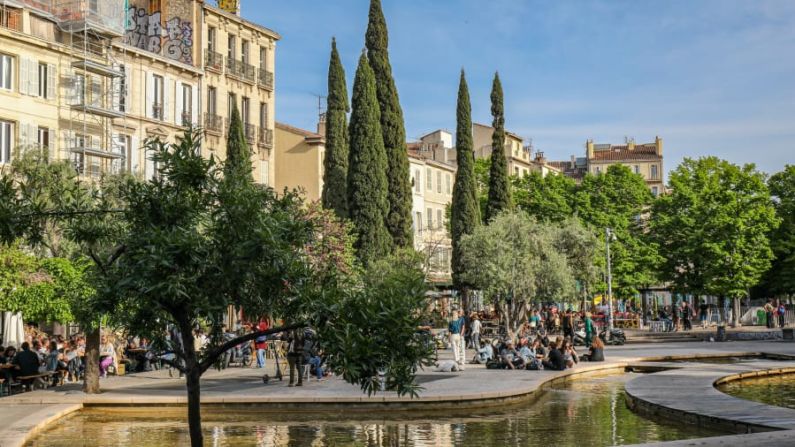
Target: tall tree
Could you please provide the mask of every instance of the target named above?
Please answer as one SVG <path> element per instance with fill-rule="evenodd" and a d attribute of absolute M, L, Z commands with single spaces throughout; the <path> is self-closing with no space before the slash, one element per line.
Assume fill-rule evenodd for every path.
<path fill-rule="evenodd" d="M 503 91 L 498 73 L 495 73 L 491 95 L 491 111 L 493 118 L 492 128 L 493 126 L 491 163 L 489 177 L 489 188 L 485 219 L 489 222 L 500 213 L 511 208 L 511 196 L 507 160 L 505 153 L 505 143 Z"/>
<path fill-rule="evenodd" d="M 461 240 L 466 234 L 471 234 L 480 223 L 481 219 L 479 205 L 477 198 L 477 188 L 474 169 L 474 161 L 470 97 L 464 71 L 462 68 L 460 78 L 457 105 L 456 150 L 457 168 L 453 190 L 450 221 L 452 245 L 452 258 L 451 262 L 453 283 L 462 294 L 465 310 L 468 310 L 468 284 L 463 280 L 462 275 L 464 268 L 461 261 Z"/>
<path fill-rule="evenodd" d="M 665 274 L 679 286 L 694 293 L 704 292 L 722 298 L 732 299 L 734 303 L 733 324 L 739 323 L 739 299 L 747 295 L 750 288 L 756 285 L 770 265 L 773 254 L 768 236 L 779 224 L 764 177 L 753 165 L 738 166 L 714 157 L 705 157 L 697 160 L 687 159 L 670 174 L 671 194 L 660 199 L 662 203 L 655 208 L 653 221 L 660 240 L 668 240 L 662 253 L 666 261 Z"/>
<path fill-rule="evenodd" d="M 349 152 L 347 114 L 349 110 L 348 97 L 345 74 L 337 49 L 336 40 L 332 38 L 332 46 L 328 74 L 328 87 L 325 138 L 326 137 L 322 199 L 323 207 L 334 211 L 337 216 L 346 218 L 348 214 L 347 199 L 347 180 Z"/>
<path fill-rule="evenodd" d="M 407 154 L 404 121 L 397 90 L 393 77 L 388 52 L 388 32 L 380 0 L 370 0 L 369 21 L 366 33 L 366 45 L 369 63 L 374 73 L 380 116 L 381 132 L 388 163 L 388 196 L 389 212 L 385 221 L 395 247 L 413 248 L 412 211 L 412 198 L 409 163 Z"/>
<path fill-rule="evenodd" d="M 771 234 L 771 243 L 775 257 L 771 268 L 766 275 L 765 285 L 768 292 L 777 295 L 795 295 L 795 165 L 787 165 L 783 171 L 775 174 L 771 177 L 768 183 L 771 194 L 775 200 L 774 204 L 777 216 L 781 221 L 779 228 Z"/>
<path fill-rule="evenodd" d="M 574 180 L 564 175 L 548 175 L 544 176 L 539 172 L 531 172 L 530 174 L 519 177 L 511 176 L 512 190 L 512 197 L 517 207 L 540 220 L 560 222 L 572 217 L 574 213 L 574 197 L 576 190 L 576 184 Z"/>
<path fill-rule="evenodd" d="M 347 179 L 349 216 L 353 223 L 357 239 L 355 245 L 359 259 L 366 264 L 385 256 L 391 251 L 392 240 L 386 226 L 386 219 L 389 212 L 387 170 L 387 158 L 384 148 L 379 117 L 379 110 L 374 76 L 364 52 L 360 58 L 354 82 L 352 101 L 352 110 L 349 129 L 350 141 L 349 170 Z"/>
<path fill-rule="evenodd" d="M 224 171 L 224 175 L 234 175 L 248 178 L 252 178 L 251 150 L 246 140 L 243 125 L 237 105 L 234 103 L 227 136 L 227 150 Z"/>

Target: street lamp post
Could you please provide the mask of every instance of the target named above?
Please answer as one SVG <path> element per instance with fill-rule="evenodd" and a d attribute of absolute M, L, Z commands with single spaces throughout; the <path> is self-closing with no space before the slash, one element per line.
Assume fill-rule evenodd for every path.
<path fill-rule="evenodd" d="M 610 246 L 610 242 L 614 235 L 610 227 L 605 228 L 606 240 L 606 247 L 607 269 L 607 293 L 608 309 L 607 322 L 608 334 L 613 328 L 613 318 L 612 295 L 612 282 L 611 265 Z"/>

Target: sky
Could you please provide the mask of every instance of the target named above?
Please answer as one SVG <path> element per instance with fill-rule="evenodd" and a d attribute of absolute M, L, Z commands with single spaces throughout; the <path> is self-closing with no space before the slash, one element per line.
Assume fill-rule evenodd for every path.
<path fill-rule="evenodd" d="M 490 124 L 490 94 L 493 75 L 498 70 L 505 91 L 506 129 L 529 139 L 548 159 L 567 160 L 572 155 L 583 156 L 585 141 L 620 144 L 629 136 L 638 143 L 653 142 L 656 134 L 664 139 L 665 171 L 672 170 L 686 157 L 714 155 L 738 164 L 751 163 L 771 174 L 795 162 L 795 0 L 613 0 L 609 1 L 487 0 L 382 0 L 388 26 L 390 58 L 404 113 L 408 141 L 440 128 L 454 130 L 459 70 L 465 69 L 472 99 L 473 121 Z M 369 0 L 242 0 L 242 16 L 282 34 L 276 50 L 276 120 L 314 131 L 317 122 L 318 96 L 326 93 L 330 40 L 335 35 L 351 89 L 357 61 L 364 45 Z"/>

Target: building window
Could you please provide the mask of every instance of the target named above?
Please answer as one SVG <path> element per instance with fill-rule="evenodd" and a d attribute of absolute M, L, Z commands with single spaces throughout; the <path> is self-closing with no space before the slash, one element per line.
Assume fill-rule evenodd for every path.
<path fill-rule="evenodd" d="M 441 172 L 437 172 L 437 176 L 436 180 L 437 184 L 437 193 L 442 193 L 442 174 Z"/>
<path fill-rule="evenodd" d="M 601 169 L 600 167 L 596 167 L 595 170 L 595 171 L 597 175 L 601 174 Z"/>
<path fill-rule="evenodd" d="M 269 184 L 269 161 L 267 160 L 261 160 L 260 163 L 260 180 L 261 184 L 268 186 Z"/>
<path fill-rule="evenodd" d="M 127 84 L 127 73 L 125 65 L 120 65 L 119 70 L 122 74 L 118 82 L 119 90 L 117 93 L 119 96 L 119 112 L 126 112 L 126 106 Z"/>
<path fill-rule="evenodd" d="M 7 121 L 0 121 L 0 163 L 9 163 L 11 160 L 12 136 L 12 132 L 13 128 L 12 123 Z"/>
<path fill-rule="evenodd" d="M 183 126 L 188 126 L 193 123 L 192 108 L 192 98 L 193 94 L 191 85 L 182 83 L 181 86 L 182 92 L 181 117 L 181 121 Z"/>
<path fill-rule="evenodd" d="M 634 173 L 636 174 L 640 174 L 640 166 L 638 165 L 634 165 Z"/>
<path fill-rule="evenodd" d="M 153 75 L 153 118 L 161 120 L 165 119 L 164 118 L 164 80 L 162 76 L 157 75 Z"/>
<path fill-rule="evenodd" d="M 430 168 L 426 168 L 426 190 L 428 191 L 432 191 L 433 189 L 432 173 Z"/>
<path fill-rule="evenodd" d="M 37 146 L 41 149 L 49 148 L 50 143 L 49 142 L 49 138 L 50 132 L 48 128 L 44 127 L 38 127 L 37 138 Z"/>
<path fill-rule="evenodd" d="M 261 129 L 266 129 L 269 127 L 268 124 L 268 107 L 267 103 L 260 103 L 259 124 L 259 125 Z"/>
<path fill-rule="evenodd" d="M 207 96 L 207 113 L 210 115 L 216 115 L 217 109 L 216 103 L 216 99 L 217 91 L 215 87 L 208 87 Z"/>
<path fill-rule="evenodd" d="M 421 172 L 419 169 L 415 169 L 414 182 L 414 188 L 416 193 L 420 193 L 421 191 Z"/>
<path fill-rule="evenodd" d="M 227 117 L 230 121 L 236 104 L 236 95 L 233 93 L 229 93 L 228 96 L 228 110 Z"/>
<path fill-rule="evenodd" d="M 208 38 L 207 47 L 209 52 L 215 52 L 216 48 L 216 28 L 214 27 L 208 27 Z"/>
<path fill-rule="evenodd" d="M 13 59 L 11 56 L 4 54 L 0 54 L 0 89 L 8 90 L 12 90 L 13 63 Z"/>
<path fill-rule="evenodd" d="M 250 124 L 250 120 L 249 107 L 250 101 L 248 97 L 243 97 L 242 99 L 241 110 L 241 118 L 244 125 L 248 125 Z"/>
<path fill-rule="evenodd" d="M 116 148 L 118 154 L 122 155 L 122 161 L 124 165 L 120 167 L 122 171 L 127 172 L 132 172 L 132 164 L 133 162 L 131 154 L 131 137 L 127 135 L 119 134 L 116 138 Z"/>
<path fill-rule="evenodd" d="M 423 226 L 422 213 L 420 212 L 416 212 L 417 231 L 421 233 L 423 230 Z"/>
<path fill-rule="evenodd" d="M 260 56 L 259 64 L 259 68 L 262 70 L 267 70 L 267 59 L 268 55 L 266 47 L 260 47 L 260 51 L 259 58 Z"/>
<path fill-rule="evenodd" d="M 228 51 L 227 58 L 231 61 L 235 59 L 236 53 L 236 37 L 232 35 L 228 35 Z"/>
<path fill-rule="evenodd" d="M 658 179 L 658 169 L 657 165 L 651 165 L 651 179 Z"/>
<path fill-rule="evenodd" d="M 520 173 L 519 168 L 520 167 L 515 167 L 514 170 L 515 171 L 514 174 L 518 177 Z"/>
<path fill-rule="evenodd" d="M 47 94 L 48 88 L 48 67 L 46 63 L 38 63 L 38 89 L 37 96 L 44 98 L 48 98 Z"/>
<path fill-rule="evenodd" d="M 652 187 L 652 192 L 655 197 L 658 196 L 659 192 L 658 188 L 659 187 L 656 186 Z"/>
<path fill-rule="evenodd" d="M 246 40 L 242 40 L 241 43 L 241 59 L 243 64 L 249 64 L 249 42 Z"/>
<path fill-rule="evenodd" d="M 441 209 L 437 209 L 437 225 L 440 229 L 442 227 L 444 222 L 443 217 L 443 212 Z"/>
<path fill-rule="evenodd" d="M 74 83 L 74 92 L 75 104 L 82 105 L 86 103 L 86 79 L 84 75 L 80 74 L 75 76 Z"/>
<path fill-rule="evenodd" d="M 427 216 L 427 227 L 429 230 L 433 229 L 433 211 L 431 208 L 427 208 L 426 212 Z"/>

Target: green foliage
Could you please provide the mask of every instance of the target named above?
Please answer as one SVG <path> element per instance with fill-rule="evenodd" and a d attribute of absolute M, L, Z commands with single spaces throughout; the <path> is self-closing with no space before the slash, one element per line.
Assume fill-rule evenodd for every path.
<path fill-rule="evenodd" d="M 471 233 L 481 222 L 479 203 L 477 196 L 477 183 L 475 175 L 470 98 L 464 72 L 462 69 L 460 80 L 457 107 L 456 152 L 457 169 L 455 177 L 449 223 L 452 242 L 452 275 L 455 286 L 460 289 L 466 285 L 462 280 L 461 275 L 464 269 L 461 260 L 461 239 L 466 235 Z"/>
<path fill-rule="evenodd" d="M 388 197 L 389 209 L 386 222 L 394 247 L 403 248 L 413 248 L 412 214 L 412 197 L 409 164 L 405 143 L 406 141 L 403 114 L 388 55 L 388 32 L 380 0 L 370 0 L 369 20 L 366 36 L 367 59 L 373 71 L 380 113 L 380 120 L 383 144 L 387 159 Z"/>
<path fill-rule="evenodd" d="M 539 172 L 532 172 L 528 175 L 519 177 L 511 176 L 512 188 L 512 196 L 517 207 L 518 207 L 537 219 L 558 222 L 566 220 L 574 215 L 574 196 L 577 186 L 574 180 L 563 175 L 556 175 L 552 174 L 544 176 Z"/>
<path fill-rule="evenodd" d="M 795 294 L 795 165 L 787 165 L 783 171 L 775 174 L 769 180 L 768 185 L 770 192 L 774 199 L 776 214 L 781 223 L 777 229 L 771 233 L 771 246 L 775 256 L 771 268 L 765 276 L 766 289 L 772 294 L 785 295 Z"/>
<path fill-rule="evenodd" d="M 746 295 L 749 288 L 757 284 L 768 267 L 773 256 L 767 235 L 779 224 L 763 175 L 752 165 L 738 166 L 714 157 L 706 157 L 697 160 L 687 159 L 669 175 L 672 193 L 661 198 L 653 209 L 652 230 L 661 247 L 665 262 L 664 275 L 680 290 L 696 294 L 704 293 L 722 297 L 738 298 Z"/>
<path fill-rule="evenodd" d="M 381 134 L 380 115 L 373 72 L 367 61 L 367 55 L 361 55 L 354 83 L 349 133 L 350 137 L 350 152 L 348 180 L 348 199 L 349 215 L 354 226 L 357 238 L 356 245 L 358 257 L 365 264 L 385 256 L 391 251 L 392 240 L 386 226 L 386 218 L 389 211 L 387 171 L 387 159 Z"/>
<path fill-rule="evenodd" d="M 422 268 L 422 257 L 412 250 L 399 250 L 393 255 L 373 263 L 364 274 L 362 288 L 346 296 L 329 309 L 328 313 L 335 316 L 322 325 L 321 336 L 323 347 L 329 355 L 329 365 L 349 383 L 359 383 L 368 394 L 375 394 L 379 389 L 379 371 L 384 372 L 386 389 L 416 396 L 421 389 L 414 381 L 418 366 L 431 364 L 433 353 L 432 345 L 415 330 L 427 320 L 421 311 L 427 308 L 427 286 Z"/>
<path fill-rule="evenodd" d="M 495 73 L 491 95 L 491 111 L 493 118 L 493 125 L 491 164 L 489 174 L 489 181 L 488 198 L 485 216 L 487 223 L 499 214 L 512 208 L 512 204 L 508 170 L 508 164 L 504 148 L 505 142 L 503 92 L 499 75 Z"/>
<path fill-rule="evenodd" d="M 332 39 L 332 46 L 328 74 L 328 89 L 326 119 L 326 137 L 322 199 L 323 207 L 334 210 L 339 217 L 347 217 L 348 213 L 347 200 L 347 182 L 349 150 L 347 116 L 349 109 L 345 72 L 338 53 L 335 39 Z"/>
<path fill-rule="evenodd" d="M 577 266 L 568 259 L 577 260 L 578 253 L 566 253 L 567 249 L 579 250 L 584 248 L 577 244 L 567 245 L 564 240 L 571 232 L 561 232 L 557 225 L 539 222 L 522 211 L 498 215 L 489 225 L 479 227 L 470 235 L 465 236 L 462 241 L 462 259 L 464 280 L 484 291 L 488 299 L 499 308 L 510 331 L 516 331 L 524 315 L 527 302 L 532 300 L 555 301 L 570 301 L 576 298 L 576 276 L 574 270 Z M 592 253 L 594 247 L 583 247 Z"/>
<path fill-rule="evenodd" d="M 87 281 L 85 271 L 88 263 L 60 258 L 40 258 L 27 254 L 18 248 L 0 248 L 0 309 L 13 312 L 21 312 L 25 320 L 37 322 L 41 321 L 66 323 L 74 321 L 73 308 L 80 305 L 95 293 Z"/>
<path fill-rule="evenodd" d="M 226 158 L 224 168 L 224 174 L 228 176 L 241 176 L 252 177 L 252 172 L 251 158 L 252 152 L 246 140 L 243 124 L 237 105 L 233 104 L 227 139 Z"/>
<path fill-rule="evenodd" d="M 657 281 L 657 268 L 660 262 L 657 246 L 644 228 L 644 215 L 652 203 L 654 198 L 642 177 L 631 172 L 628 167 L 621 165 L 611 165 L 604 174 L 586 176 L 575 194 L 575 211 L 584 224 L 603 239 L 607 227 L 611 228 L 616 238 L 611 244 L 613 287 L 614 295 L 620 298 L 630 298 L 639 293 L 639 289 L 652 285 Z"/>

